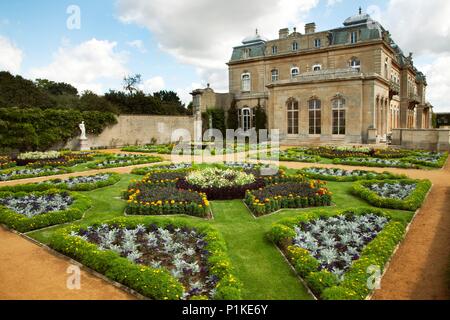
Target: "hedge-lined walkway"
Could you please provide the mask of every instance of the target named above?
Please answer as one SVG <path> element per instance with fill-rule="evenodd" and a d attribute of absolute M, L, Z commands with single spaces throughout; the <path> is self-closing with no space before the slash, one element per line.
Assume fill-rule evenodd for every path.
<path fill-rule="evenodd" d="M 382 288 L 376 292 L 374 299 L 449 299 L 448 284 L 448 268 L 450 260 L 450 215 L 448 211 L 448 204 L 450 200 L 450 168 L 447 163 L 445 169 L 432 171 L 403 169 L 355 167 L 338 165 L 285 162 L 281 164 L 290 168 L 301 168 L 313 166 L 368 170 L 407 174 L 410 178 L 430 179 L 434 185 L 429 197 L 418 214 L 404 242 L 393 259 L 389 269 L 382 282 Z M 8 282 L 13 289 L 17 284 L 16 293 L 20 293 L 20 298 L 40 298 L 59 299 L 54 297 L 46 296 L 44 292 L 53 293 L 60 293 L 61 285 L 65 287 L 67 262 L 61 258 L 42 256 L 42 251 L 49 255 L 46 251 L 14 234 L 0 230 L 0 256 L 9 258 L 2 261 L 0 265 L 0 298 L 15 299 L 13 290 L 3 291 Z M 78 297 L 71 291 L 60 299 L 73 298 L 78 299 L 121 299 L 129 296 L 103 281 L 87 274 L 88 283 L 85 291 L 80 291 Z M 130 173 L 133 168 L 147 166 L 149 164 L 126 167 L 87 171 L 62 175 L 4 182 L 0 182 L 0 186 L 20 184 L 81 175 L 90 175 L 102 172 Z M 32 268 L 40 265 L 46 270 L 44 275 Z M 89 290 L 90 280 L 94 287 L 100 287 L 99 291 Z M 217 161 L 219 157 L 210 157 L 208 161 Z M 24 262 L 29 264 L 30 268 L 21 267 Z M 62 283 L 58 282 L 58 276 L 65 278 Z M 14 247 L 17 242 L 17 250 L 7 250 Z M 107 292 L 102 296 L 97 296 L 103 292 Z M 236 246 L 232 242 L 230 246 Z M 54 279 L 48 282 L 48 278 Z"/>

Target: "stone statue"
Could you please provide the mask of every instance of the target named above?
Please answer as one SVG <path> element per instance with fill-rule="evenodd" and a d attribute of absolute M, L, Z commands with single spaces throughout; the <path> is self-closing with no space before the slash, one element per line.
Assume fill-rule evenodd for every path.
<path fill-rule="evenodd" d="M 80 139 L 83 140 L 87 140 L 86 134 L 86 130 L 84 121 L 83 120 L 81 124 L 79 124 L 79 127 L 81 131 Z"/>

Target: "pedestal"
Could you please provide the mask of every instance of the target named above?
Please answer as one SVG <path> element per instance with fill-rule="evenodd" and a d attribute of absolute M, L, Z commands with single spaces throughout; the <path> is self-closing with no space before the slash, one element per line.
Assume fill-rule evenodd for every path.
<path fill-rule="evenodd" d="M 90 149 L 88 142 L 88 139 L 80 139 L 80 151 L 89 151 Z"/>

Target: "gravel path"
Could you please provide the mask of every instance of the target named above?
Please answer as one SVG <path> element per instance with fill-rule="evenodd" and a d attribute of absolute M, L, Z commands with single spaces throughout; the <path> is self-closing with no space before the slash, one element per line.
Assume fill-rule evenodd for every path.
<path fill-rule="evenodd" d="M 26 300 L 30 299 L 47 300 L 124 300 L 135 299 L 135 297 L 99 278 L 81 269 L 81 286 L 80 290 L 69 290 L 66 285 L 69 275 L 66 269 L 71 265 L 68 259 L 55 256 L 45 249 L 22 237 L 0 227 L 0 255 L 1 259 L 0 268 L 0 300 Z"/>
<path fill-rule="evenodd" d="M 412 178 L 429 179 L 433 182 L 433 187 L 427 199 L 415 218 L 405 239 L 394 257 L 381 283 L 381 289 L 375 291 L 374 300 L 424 299 L 450 299 L 449 281 L 450 243 L 450 167 L 448 162 L 444 169 L 431 171 L 406 169 L 356 167 L 348 166 L 284 162 L 282 165 L 298 169 L 311 166 L 369 170 L 380 172 L 387 171 L 394 173 L 403 173 Z M 69 263 L 64 259 L 54 256 L 44 249 L 0 227 L 0 255 L 2 259 L 0 266 L 0 299 L 130 299 L 132 296 L 104 281 L 82 270 L 82 289 L 73 291 L 66 288 L 66 270 Z M 133 168 L 149 166 L 149 164 L 135 166 L 97 170 L 54 176 L 4 182 L 0 182 L 0 186 L 20 184 L 73 176 L 90 175 L 102 172 L 130 173 Z M 221 159 L 217 156 L 204 159 L 212 162 Z M 106 150 L 105 152 L 120 152 L 120 150 Z M 167 159 L 171 156 L 162 156 Z M 199 156 L 194 159 L 200 160 Z"/>

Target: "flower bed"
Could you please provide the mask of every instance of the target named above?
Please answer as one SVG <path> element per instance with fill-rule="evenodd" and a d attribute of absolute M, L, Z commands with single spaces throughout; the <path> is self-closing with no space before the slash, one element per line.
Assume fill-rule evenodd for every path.
<path fill-rule="evenodd" d="M 342 159 L 334 159 L 333 162 L 335 164 L 340 164 L 356 166 L 381 167 L 407 168 L 418 168 L 417 165 L 412 164 L 401 160 L 395 160 L 375 158 L 346 158 Z"/>
<path fill-rule="evenodd" d="M 318 156 L 331 159 L 339 158 L 358 157 L 367 157 L 369 152 L 365 149 L 352 148 L 334 147 L 326 147 L 317 147 L 308 149 L 307 152 L 309 154 Z"/>
<path fill-rule="evenodd" d="M 398 175 L 392 174 L 388 172 L 378 173 L 373 171 L 357 170 L 346 170 L 335 168 L 324 168 L 312 167 L 300 170 L 299 172 L 310 178 L 330 181 L 347 182 L 361 180 L 382 180 L 389 179 L 406 178 L 406 175 Z"/>
<path fill-rule="evenodd" d="M 112 280 L 123 284 L 152 299 L 161 300 L 198 299 L 217 299 L 232 300 L 241 298 L 239 281 L 235 277 L 227 253 L 226 245 L 220 234 L 209 226 L 201 225 L 194 225 L 182 219 L 166 219 L 150 220 L 146 218 L 120 218 L 107 222 L 102 225 L 93 225 L 86 228 L 72 227 L 58 231 L 51 241 L 50 246 L 95 270 L 105 275 Z"/>
<path fill-rule="evenodd" d="M 352 187 L 352 193 L 364 199 L 376 207 L 399 209 L 413 211 L 420 208 L 431 186 L 431 182 L 428 180 L 418 180 L 405 179 L 401 180 L 386 180 L 381 182 L 373 180 L 369 181 L 359 181 L 354 183 Z"/>
<path fill-rule="evenodd" d="M 201 217 L 208 217 L 210 212 L 208 199 L 204 194 L 193 191 L 179 189 L 173 186 L 167 186 L 149 183 L 140 183 L 132 186 L 126 191 L 127 204 L 126 213 L 132 215 L 162 215 L 183 214 Z"/>
<path fill-rule="evenodd" d="M 89 191 L 100 188 L 112 185 L 116 183 L 121 179 L 119 174 L 115 173 L 104 173 L 106 174 L 101 174 L 86 176 L 73 177 L 65 179 L 54 179 L 37 183 L 26 184 L 14 186 L 10 186 L 0 187 L 0 191 L 19 192 L 46 191 L 50 189 L 55 188 L 63 190 L 78 191 Z"/>
<path fill-rule="evenodd" d="M 61 154 L 61 156 L 57 158 L 53 159 L 39 160 L 33 160 L 29 159 L 25 160 L 18 160 L 18 165 L 26 165 L 33 168 L 38 168 L 48 166 L 54 167 L 63 166 L 68 166 L 66 167 L 74 166 L 78 164 L 85 163 L 94 160 L 94 153 L 64 153 L 66 154 Z"/>
<path fill-rule="evenodd" d="M 406 161 L 419 165 L 430 167 L 438 168 L 442 168 L 447 160 L 448 156 L 447 152 L 440 153 L 428 152 L 416 152 L 415 154 L 405 159 Z"/>
<path fill-rule="evenodd" d="M 19 160 L 43 160 L 56 159 L 60 157 L 61 153 L 57 151 L 37 152 L 39 151 L 35 152 L 30 152 L 19 154 L 17 158 Z"/>
<path fill-rule="evenodd" d="M 121 151 L 132 152 L 152 153 L 165 154 L 171 154 L 172 150 L 173 150 L 174 146 L 173 144 L 167 144 L 163 145 L 155 145 L 135 146 L 130 146 L 122 148 Z"/>
<path fill-rule="evenodd" d="M 192 164 L 190 163 L 175 163 L 177 164 L 161 165 L 156 165 L 143 168 L 137 168 L 133 169 L 131 173 L 137 175 L 145 175 L 151 172 L 161 170 L 175 170 L 173 171 L 192 168 Z"/>
<path fill-rule="evenodd" d="M 28 193 L 22 192 L 17 193 L 7 192 L 0 192 L 0 222 L 15 230 L 22 232 L 26 232 L 45 227 L 77 220 L 81 219 L 83 214 L 90 206 L 90 201 L 87 197 L 77 194 L 53 189 L 49 191 Z"/>
<path fill-rule="evenodd" d="M 331 205 L 331 192 L 321 183 L 317 181 L 311 181 L 309 182 L 289 182 L 269 185 L 266 187 L 251 191 L 249 190 L 246 192 L 244 201 L 255 216 L 260 216 L 271 213 L 284 208 L 302 208 L 323 206 L 327 206 Z"/>
<path fill-rule="evenodd" d="M 0 170 L 10 168 L 16 166 L 16 162 L 11 159 L 10 157 L 6 156 L 0 156 Z"/>
<path fill-rule="evenodd" d="M 111 168 L 118 167 L 122 167 L 142 164 L 149 163 L 153 163 L 163 161 L 163 159 L 159 157 L 153 156 L 128 155 L 126 156 L 120 155 L 115 156 L 110 156 L 103 160 L 99 160 L 95 162 L 88 165 L 89 168 L 96 169 Z"/>
<path fill-rule="evenodd" d="M 52 167 L 44 167 L 42 168 L 31 168 L 19 169 L 13 168 L 1 171 L 0 172 L 0 181 L 4 181 L 22 179 L 54 175 L 63 174 L 71 172 L 71 170 L 67 168 L 61 167 L 56 168 Z"/>
<path fill-rule="evenodd" d="M 299 275 L 305 280 L 309 287 L 317 297 L 327 300 L 346 300 L 365 299 L 372 291 L 367 284 L 372 273 L 368 272 L 368 267 L 379 267 L 382 271 L 405 232 L 405 225 L 387 216 L 380 210 L 366 208 L 326 214 L 322 211 L 312 212 L 293 218 L 281 221 L 273 226 L 268 238 L 279 246 Z"/>
<path fill-rule="evenodd" d="M 240 199 L 244 198 L 246 190 L 251 190 L 263 187 L 266 183 L 264 178 L 257 178 L 252 174 L 248 174 L 243 171 L 227 169 L 226 171 L 218 168 L 208 168 L 191 172 L 185 179 L 178 180 L 176 185 L 178 189 L 192 190 L 206 194 L 209 200 L 223 200 Z"/>
<path fill-rule="evenodd" d="M 378 149 L 374 150 L 369 154 L 373 157 L 387 159 L 404 158 L 410 155 L 412 151 L 407 150 L 397 149 L 393 149 L 387 148 L 389 149 Z"/>

